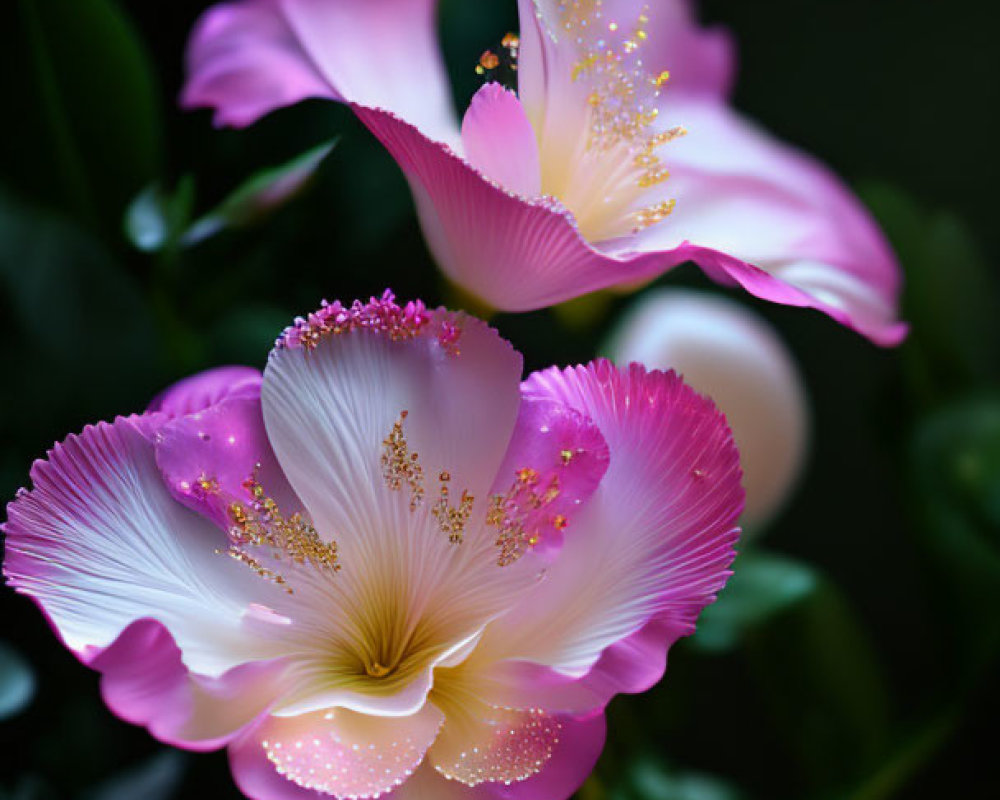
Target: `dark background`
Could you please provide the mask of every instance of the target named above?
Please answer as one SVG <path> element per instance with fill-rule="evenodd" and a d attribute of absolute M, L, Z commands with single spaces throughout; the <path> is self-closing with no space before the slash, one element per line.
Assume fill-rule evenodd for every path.
<path fill-rule="evenodd" d="M 813 403 L 815 445 L 797 496 L 760 545 L 747 549 L 731 585 L 695 637 L 674 649 L 666 680 L 647 695 L 612 702 L 607 753 L 581 795 L 586 800 L 679 800 L 1000 797 L 1000 775 L 993 765 L 1000 700 L 1000 428 L 997 260 L 1000 255 L 994 113 L 999 99 L 994 5 L 978 0 L 771 0 L 767 3 L 705 0 L 701 16 L 735 31 L 743 55 L 734 104 L 784 138 L 818 155 L 848 180 L 882 221 L 907 271 L 904 315 L 914 324 L 910 340 L 897 351 L 882 351 L 819 314 L 742 299 L 773 321 L 799 360 Z M 246 131 L 214 130 L 208 112 L 182 113 L 176 107 L 186 35 L 205 3 L 182 0 L 6 0 L 0 10 L 0 331 L 4 340 L 0 414 L 0 497 L 11 498 L 50 443 L 90 422 L 138 410 L 164 385 L 195 370 L 231 361 L 262 366 L 269 344 L 290 318 L 315 308 L 320 299 L 366 297 L 391 285 L 401 297 L 465 304 L 440 278 L 424 247 L 404 181 L 392 161 L 345 109 L 316 101 L 278 112 Z M 116 720 L 100 703 L 96 678 L 60 646 L 29 601 L 4 591 L 0 640 L 0 798 L 237 798 L 223 754 L 190 756 L 165 750 L 145 733 Z M 494 324 L 525 354 L 528 369 L 590 360 L 627 300 L 603 298 L 564 309 L 495 317 Z M 188 222 L 217 207 L 246 179 L 337 136 L 339 142 L 304 192 L 269 213 L 232 203 L 223 210 L 227 229 L 192 247 L 176 241 Z M 513 0 L 442 0 L 442 33 L 460 109 L 480 84 L 472 68 L 480 52 L 517 27 Z M 150 253 L 131 243 L 122 219 L 139 192 L 155 183 L 161 190 L 133 218 L 166 231 Z M 657 284 L 709 286 L 690 265 Z"/>

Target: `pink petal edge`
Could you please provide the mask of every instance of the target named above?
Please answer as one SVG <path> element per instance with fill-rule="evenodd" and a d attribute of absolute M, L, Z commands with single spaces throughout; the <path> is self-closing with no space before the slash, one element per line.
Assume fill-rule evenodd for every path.
<path fill-rule="evenodd" d="M 445 273 L 454 281 L 503 311 L 527 311 L 552 305 L 601 289 L 649 280 L 687 261 L 695 261 L 714 281 L 739 285 L 755 296 L 778 303 L 817 309 L 882 346 L 894 346 L 905 338 L 908 326 L 897 321 L 864 319 L 847 310 L 813 297 L 763 270 L 718 251 L 686 242 L 672 249 L 615 256 L 596 250 L 581 237 L 570 213 L 552 198 L 525 199 L 490 181 L 444 145 L 426 138 L 418 129 L 389 112 L 352 103 L 352 109 L 395 158 L 408 179 L 429 246 Z"/>
<path fill-rule="evenodd" d="M 258 397 L 262 376 L 259 370 L 249 367 L 235 365 L 209 369 L 185 378 L 169 386 L 154 397 L 147 407 L 147 413 L 162 413 L 170 417 L 176 417 L 196 413 L 203 410 L 232 396 Z"/>
<path fill-rule="evenodd" d="M 193 674 L 184 665 L 181 652 L 167 629 L 155 619 L 134 620 L 108 648 L 83 654 L 83 661 L 101 674 L 101 693 L 106 704 L 118 717 L 132 724 L 147 728 L 154 737 L 168 745 L 195 751 L 208 751 L 222 748 L 262 718 L 279 694 L 284 665 L 279 659 L 251 662 L 233 668 L 216 678 Z"/>

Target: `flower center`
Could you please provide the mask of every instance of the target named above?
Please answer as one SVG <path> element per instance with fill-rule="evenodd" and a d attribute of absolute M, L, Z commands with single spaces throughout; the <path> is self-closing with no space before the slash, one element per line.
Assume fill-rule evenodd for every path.
<path fill-rule="evenodd" d="M 366 672 L 370 677 L 377 678 L 383 678 L 391 674 L 392 668 L 384 666 L 376 661 L 366 665 Z"/>
<path fill-rule="evenodd" d="M 558 3 L 557 29 L 549 33 L 563 46 L 576 48 L 576 58 L 571 67 L 573 109 L 564 109 L 562 99 L 550 97 L 548 114 L 569 111 L 556 127 L 541 133 L 543 193 L 557 197 L 573 212 L 583 236 L 590 241 L 604 241 L 634 234 L 668 218 L 676 203 L 658 188 L 670 177 L 658 149 L 685 133 L 684 128 L 659 126 L 657 100 L 670 75 L 665 71 L 652 75 L 643 64 L 643 52 L 649 39 L 647 5 L 633 21 L 612 19 L 605 13 L 602 0 L 563 0 Z"/>

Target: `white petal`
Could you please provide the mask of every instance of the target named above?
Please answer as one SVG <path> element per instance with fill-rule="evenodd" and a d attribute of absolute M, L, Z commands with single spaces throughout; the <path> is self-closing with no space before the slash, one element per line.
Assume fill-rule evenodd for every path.
<path fill-rule="evenodd" d="M 226 546 L 226 535 L 207 520 L 179 504 L 169 494 L 154 460 L 153 446 L 138 428 L 144 420 L 120 419 L 113 423 L 89 427 L 55 447 L 46 461 L 36 462 L 32 474 L 35 489 L 20 496 L 9 508 L 5 573 L 17 590 L 32 595 L 50 617 L 68 647 L 83 655 L 108 646 L 133 621 L 148 617 L 162 622 L 174 637 L 190 670 L 213 676 L 254 657 L 257 645 L 242 627 L 243 610 L 256 599 L 266 602 L 272 589 L 217 551 Z"/>

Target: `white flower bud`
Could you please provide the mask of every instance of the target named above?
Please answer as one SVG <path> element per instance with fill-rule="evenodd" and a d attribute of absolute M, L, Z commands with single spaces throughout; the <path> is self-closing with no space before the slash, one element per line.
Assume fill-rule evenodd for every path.
<path fill-rule="evenodd" d="M 654 369 L 674 369 L 696 390 L 711 397 L 727 418 L 741 455 L 747 504 L 742 520 L 750 536 L 766 526 L 785 502 L 802 469 L 807 448 L 809 417 L 804 387 L 791 354 L 770 325 L 749 308 L 716 295 L 688 290 L 660 290 L 647 293 L 626 313 L 604 350 L 619 366 L 634 360 Z"/>

